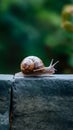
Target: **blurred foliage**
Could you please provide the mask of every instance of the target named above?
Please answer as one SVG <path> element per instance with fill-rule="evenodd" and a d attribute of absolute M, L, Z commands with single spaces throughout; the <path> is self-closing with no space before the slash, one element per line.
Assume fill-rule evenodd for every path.
<path fill-rule="evenodd" d="M 62 15 L 62 27 L 66 30 L 72 32 L 73 32 L 73 22 L 72 24 L 73 20 L 72 16 L 73 14 L 73 5 L 67 5 L 63 8 Z"/>
<path fill-rule="evenodd" d="M 58 65 L 57 64 L 58 72 L 56 73 L 73 73 L 73 34 L 61 28 L 61 20 L 62 22 L 61 16 L 61 12 L 64 5 L 73 3 L 70 1 L 72 0 L 65 0 L 67 1 L 61 0 L 15 0 L 1 0 L 0 3 L 0 61 L 1 59 L 0 66 L 0 73 L 15 73 L 19 71 L 20 71 L 19 65 L 22 59 L 27 56 L 30 55 L 35 55 L 41 58 L 47 67 L 47 65 L 49 65 L 51 59 L 53 58 L 56 60 L 54 61 L 59 60 L 60 61 Z"/>

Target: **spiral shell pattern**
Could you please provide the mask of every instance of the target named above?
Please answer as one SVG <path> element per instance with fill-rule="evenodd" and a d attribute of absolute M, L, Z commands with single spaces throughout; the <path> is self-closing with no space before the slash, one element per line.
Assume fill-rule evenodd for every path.
<path fill-rule="evenodd" d="M 20 67 L 22 72 L 25 74 L 30 74 L 34 72 L 34 70 L 39 69 L 44 67 L 44 65 L 41 59 L 35 56 L 29 56 L 25 58 L 24 58 L 22 62 L 21 63 Z"/>

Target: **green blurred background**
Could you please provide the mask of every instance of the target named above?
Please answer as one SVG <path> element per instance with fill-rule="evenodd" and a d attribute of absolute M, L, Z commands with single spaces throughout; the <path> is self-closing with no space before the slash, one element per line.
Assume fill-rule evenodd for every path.
<path fill-rule="evenodd" d="M 56 67 L 59 70 L 55 73 L 72 74 L 73 72 L 73 33 L 70 33 L 61 28 L 61 14 L 63 6 L 69 4 L 73 4 L 73 0 L 1 0 L 0 3 L 0 73 L 7 74 L 13 74 L 20 71 L 20 63 L 24 57 L 31 55 L 34 55 L 40 57 L 43 61 L 46 67 L 47 66 L 48 66 L 52 58 L 56 60 L 53 61 L 55 61 L 59 60 L 60 61 Z"/>

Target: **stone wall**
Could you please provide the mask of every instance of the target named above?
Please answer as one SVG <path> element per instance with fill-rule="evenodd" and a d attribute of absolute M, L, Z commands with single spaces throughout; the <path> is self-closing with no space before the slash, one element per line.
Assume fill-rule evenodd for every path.
<path fill-rule="evenodd" d="M 9 130 L 10 126 L 9 119 L 10 111 L 11 97 L 11 89 L 13 80 L 13 76 L 11 75 L 0 75 L 0 130 Z"/>
<path fill-rule="evenodd" d="M 0 120 L 0 130 L 9 130 L 9 113 L 12 113 L 12 119 L 11 130 L 73 130 L 73 75 L 53 75 L 55 76 L 47 77 L 26 77 L 20 76 L 22 77 L 14 76 L 3 76 L 3 79 L 1 75 L 0 77 Z M 6 123 L 7 121 L 7 125 Z"/>

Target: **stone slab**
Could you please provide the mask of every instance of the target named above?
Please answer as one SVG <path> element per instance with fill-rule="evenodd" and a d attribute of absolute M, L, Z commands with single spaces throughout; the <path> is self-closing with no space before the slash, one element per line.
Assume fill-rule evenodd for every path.
<path fill-rule="evenodd" d="M 10 111 L 10 107 L 11 93 L 11 89 L 13 78 L 13 76 L 11 75 L 0 75 L 0 130 L 9 130 L 10 128 L 9 117 Z"/>
<path fill-rule="evenodd" d="M 34 77 L 26 77 L 20 76 L 22 77 L 15 76 L 15 80 L 14 84 L 12 88 L 12 103 L 13 105 L 12 112 L 13 117 L 12 130 L 73 130 L 73 75 L 53 75 L 55 76 L 40 77 L 42 76 Z"/>

